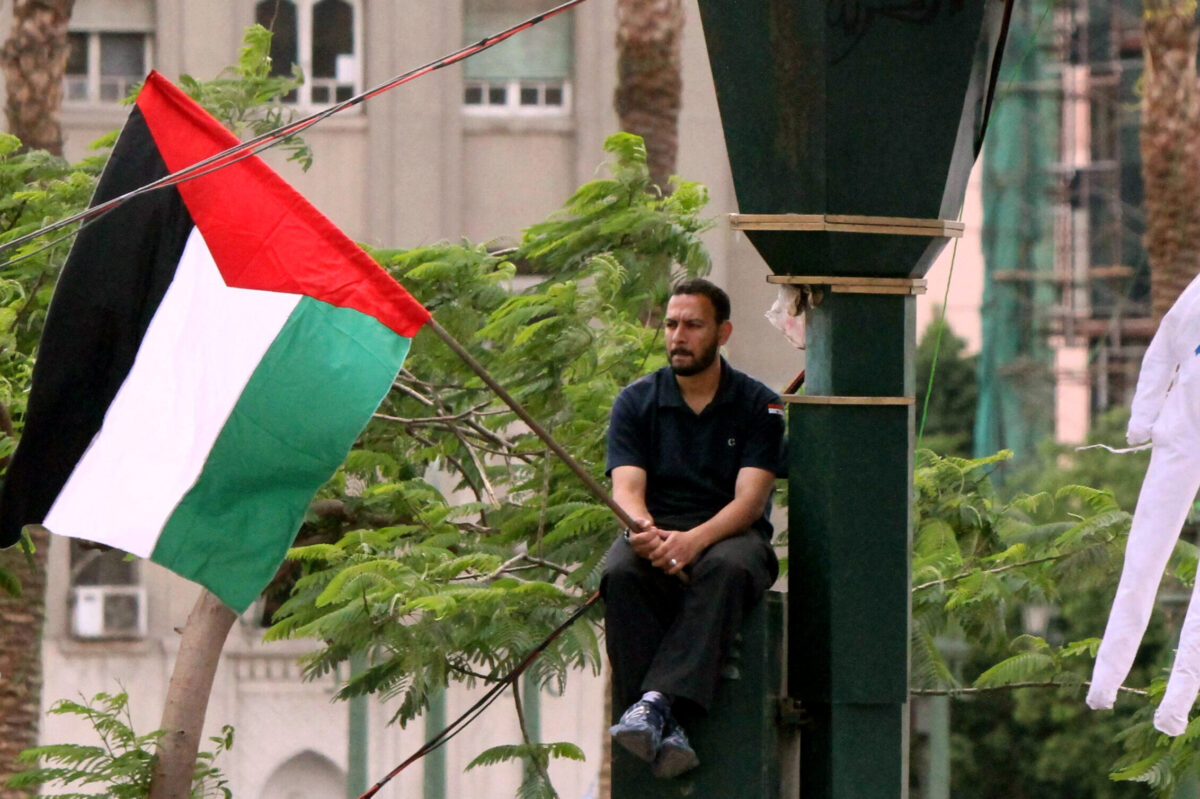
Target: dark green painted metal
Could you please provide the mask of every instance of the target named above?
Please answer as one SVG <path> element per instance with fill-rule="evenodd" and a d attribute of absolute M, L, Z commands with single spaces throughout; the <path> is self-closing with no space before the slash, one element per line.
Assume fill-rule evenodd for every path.
<path fill-rule="evenodd" d="M 789 408 L 789 526 L 790 582 L 788 695 L 800 700 L 810 720 L 801 730 L 801 797 L 841 799 L 900 797 L 905 795 L 910 604 L 911 494 L 914 407 L 910 405 L 793 405 Z M 809 315 L 808 390 L 812 395 L 912 397 L 915 300 L 912 296 L 829 294 Z"/>
<path fill-rule="evenodd" d="M 809 702 L 902 703 L 907 700 L 910 523 L 907 514 L 911 482 L 909 434 L 912 408 L 904 406 L 827 406 L 795 405 L 789 415 L 790 448 L 800 450 L 792 460 L 789 481 L 789 581 L 793 591 L 789 630 L 789 694 L 807 706 Z"/>
<path fill-rule="evenodd" d="M 776 274 L 795 275 L 834 275 L 892 277 L 923 276 L 946 243 L 947 239 L 898 235 L 776 231 L 747 231 L 747 236 Z"/>
<path fill-rule="evenodd" d="M 805 391 L 814 395 L 873 396 L 913 396 L 914 386 L 910 359 L 914 352 L 915 326 L 915 297 L 902 295 L 876 295 L 827 293 L 816 308 L 808 313 Z"/>
<path fill-rule="evenodd" d="M 956 219 L 974 157 L 982 106 L 1003 3 L 969 0 L 960 3 L 925 0 L 902 4 L 869 0 L 702 0 L 700 8 L 741 214 L 789 213 Z M 941 239 L 837 233 L 798 233 L 750 232 L 748 236 L 778 274 L 922 275 L 945 242 Z"/>
<path fill-rule="evenodd" d="M 737 674 L 723 679 L 709 715 L 682 721 L 702 764 L 694 770 L 671 780 L 654 779 L 649 766 L 617 746 L 613 746 L 612 799 L 775 799 L 779 794 L 776 719 L 782 679 L 783 595 L 772 592 L 750 612 L 742 628 L 742 641 L 728 664 Z M 614 721 L 624 709 L 614 707 Z"/>
<path fill-rule="evenodd" d="M 984 101 L 1005 4 L 991 0 L 700 0 L 700 10 L 741 214 L 797 214 L 956 219 L 980 138 Z M 913 413 L 912 406 L 792 405 L 789 414 L 790 463 L 789 696 L 801 700 L 811 720 L 802 728 L 800 778 L 802 799 L 880 799 L 906 795 L 906 732 Z M 896 295 L 828 294 L 809 318 L 806 392 L 813 395 L 913 396 L 914 298 Z M 775 274 L 922 277 L 946 239 L 841 232 L 746 232 Z"/>
<path fill-rule="evenodd" d="M 878 799 L 905 795 L 907 777 L 903 758 L 899 756 L 907 746 L 907 715 L 905 706 L 893 704 L 828 704 L 814 703 L 804 705 L 809 721 L 801 733 L 801 798 L 806 799 Z"/>

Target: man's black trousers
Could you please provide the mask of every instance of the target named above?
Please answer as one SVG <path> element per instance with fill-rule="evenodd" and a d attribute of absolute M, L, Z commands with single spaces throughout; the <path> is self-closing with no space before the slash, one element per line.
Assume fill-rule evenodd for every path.
<path fill-rule="evenodd" d="M 601 590 L 605 600 L 606 646 L 613 671 L 614 701 L 619 710 L 638 700 L 644 691 L 655 690 L 671 696 L 686 699 L 706 710 L 712 702 L 724 657 L 747 612 L 775 580 L 779 566 L 772 548 L 762 535 L 751 531 L 722 540 L 709 548 L 688 569 L 690 584 L 665 573 L 634 553 L 626 539 L 618 538 L 608 553 Z"/>

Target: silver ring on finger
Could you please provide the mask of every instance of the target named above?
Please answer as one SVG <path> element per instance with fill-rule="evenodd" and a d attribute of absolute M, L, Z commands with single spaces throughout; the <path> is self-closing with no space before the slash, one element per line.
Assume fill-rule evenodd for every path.
<path fill-rule="evenodd" d="M 669 562 L 670 566 L 674 567 L 678 566 L 678 560 L 673 558 L 669 560 Z"/>

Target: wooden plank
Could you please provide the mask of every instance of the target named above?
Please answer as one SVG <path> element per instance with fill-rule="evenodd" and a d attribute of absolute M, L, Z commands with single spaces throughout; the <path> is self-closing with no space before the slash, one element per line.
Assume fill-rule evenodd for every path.
<path fill-rule="evenodd" d="M 813 229 L 822 229 L 826 221 L 825 214 L 739 214 L 735 213 L 729 215 L 731 225 L 735 228 L 757 228 L 761 225 L 775 224 L 782 225 L 809 225 L 818 226 Z"/>
<path fill-rule="evenodd" d="M 956 229 L 946 226 L 938 228 L 926 227 L 854 224 L 842 223 L 827 223 L 825 229 L 830 232 L 841 232 L 865 234 L 899 235 L 959 238 L 964 234 L 962 229 Z"/>
<path fill-rule="evenodd" d="M 841 285 L 831 286 L 831 293 L 868 294 L 893 295 L 922 295 L 926 293 L 925 287 L 914 286 L 906 287 L 884 286 L 874 286 L 863 284 L 856 284 L 852 285 Z"/>
<path fill-rule="evenodd" d="M 883 295 L 918 295 L 926 293 L 927 283 L 925 279 L 897 278 L 878 278 L 858 276 L 807 276 L 771 275 L 766 277 L 768 283 L 777 284 L 814 286 L 819 285 L 828 285 L 832 293 L 874 294 Z"/>
<path fill-rule="evenodd" d="M 912 278 L 892 278 L 861 276 L 817 276 L 795 275 L 769 275 L 766 279 L 768 283 L 779 284 L 808 285 L 827 285 L 831 286 L 858 285 L 925 288 L 927 284 L 926 279 Z"/>
<path fill-rule="evenodd" d="M 915 405 L 915 397 L 845 396 L 796 395 L 782 395 L 782 402 L 792 404 L 829 405 L 895 406 Z"/>
<path fill-rule="evenodd" d="M 778 214 L 780 215 L 730 214 L 731 227 L 736 230 L 781 231 L 825 231 L 827 224 L 824 215 Z"/>
<path fill-rule="evenodd" d="M 949 220 L 935 219 L 849 215 L 841 215 L 829 214 L 824 216 L 827 221 L 832 223 L 900 226 L 911 227 L 929 227 L 942 228 L 947 226 L 960 228 L 964 227 L 963 223 Z"/>
<path fill-rule="evenodd" d="M 961 237 L 965 229 L 964 223 L 948 220 L 848 215 L 794 214 L 730 214 L 731 228 L 739 230 L 775 231 L 824 231 L 892 235 L 905 235 L 947 237 Z"/>

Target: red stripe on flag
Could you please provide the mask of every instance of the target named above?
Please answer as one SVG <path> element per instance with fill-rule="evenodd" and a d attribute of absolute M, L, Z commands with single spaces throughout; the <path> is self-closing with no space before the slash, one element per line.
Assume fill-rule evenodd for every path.
<path fill-rule="evenodd" d="M 375 318 L 401 336 L 412 337 L 429 318 L 429 312 L 343 232 L 255 155 L 193 180 L 182 182 L 178 187 L 228 286 L 306 295 L 338 307 L 352 308 Z M 169 171 L 176 172 L 238 144 L 237 138 L 190 98 L 159 73 L 151 72 L 136 100 Z"/>

